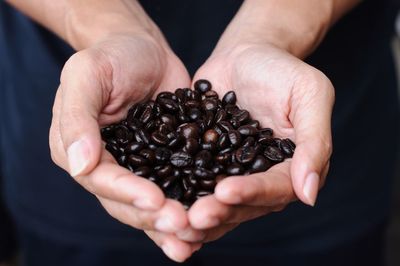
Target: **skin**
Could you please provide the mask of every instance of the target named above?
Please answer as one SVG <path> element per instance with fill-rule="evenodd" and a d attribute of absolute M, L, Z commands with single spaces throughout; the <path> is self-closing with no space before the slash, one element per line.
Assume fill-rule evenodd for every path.
<path fill-rule="evenodd" d="M 272 127 L 279 137 L 289 137 L 296 141 L 297 147 L 293 159 L 277 165 L 266 172 L 244 177 L 230 177 L 217 184 L 215 194 L 201 199 L 187 212 L 176 202 L 165 198 L 157 186 L 119 166 L 102 145 L 99 130 L 103 126 L 121 119 L 133 103 L 152 97 L 162 90 L 172 90 L 179 87 L 189 87 L 192 82 L 183 64 L 173 53 L 159 30 L 136 1 L 122 0 L 55 1 L 49 0 L 9 0 L 8 2 L 63 38 L 78 51 L 66 63 L 62 72 L 53 108 L 53 117 L 50 133 L 50 145 L 52 157 L 55 163 L 70 173 L 79 184 L 96 196 L 109 214 L 123 223 L 144 231 L 171 259 L 181 262 L 188 258 L 206 242 L 216 240 L 243 222 L 276 211 L 280 211 L 293 200 L 299 199 L 310 206 L 315 204 L 318 190 L 323 184 L 328 168 L 332 148 L 330 122 L 334 96 L 333 86 L 325 75 L 300 60 L 314 50 L 332 24 L 359 2 L 355 0 L 304 1 L 296 0 L 254 0 L 245 2 L 222 36 L 212 55 L 197 72 L 192 81 L 202 78 L 209 79 L 220 96 L 233 88 L 238 96 L 238 104 L 249 111 L 264 126 Z"/>

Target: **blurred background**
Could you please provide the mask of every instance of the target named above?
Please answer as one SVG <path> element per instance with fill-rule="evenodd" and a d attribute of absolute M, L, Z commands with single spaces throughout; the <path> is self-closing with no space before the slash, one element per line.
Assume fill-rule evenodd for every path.
<path fill-rule="evenodd" d="M 396 266 L 400 265 L 400 201 L 400 151 L 398 157 L 397 171 L 394 186 L 394 195 L 392 207 L 392 217 L 387 234 L 387 248 L 388 266 Z M 397 31 L 397 35 L 394 39 L 392 45 L 397 67 L 397 72 L 400 85 L 400 13 L 396 24 Z M 400 86 L 399 87 L 399 98 L 400 96 Z"/>

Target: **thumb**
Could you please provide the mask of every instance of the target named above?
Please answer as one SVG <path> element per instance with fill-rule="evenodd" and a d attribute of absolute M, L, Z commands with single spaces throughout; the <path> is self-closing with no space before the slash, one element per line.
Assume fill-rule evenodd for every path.
<path fill-rule="evenodd" d="M 325 177 L 329 161 L 332 151 L 331 120 L 334 97 L 334 90 L 332 85 L 328 79 L 319 71 L 315 71 L 315 75 L 312 80 L 308 79 L 296 84 L 291 101 L 291 112 L 289 116 L 295 130 L 296 147 L 291 166 L 291 172 L 293 187 L 298 198 L 305 203 L 309 205 L 314 206 L 320 185 Z"/>
<path fill-rule="evenodd" d="M 60 116 L 60 134 L 66 154 L 68 163 L 67 168 L 71 176 L 75 176 L 87 174 L 97 165 L 100 159 L 101 149 L 101 139 L 98 122 L 98 117 L 103 104 L 104 91 L 102 81 L 103 77 L 95 63 L 93 58 L 81 52 L 71 57 L 66 64 L 62 72 L 60 88 L 62 97 Z"/>

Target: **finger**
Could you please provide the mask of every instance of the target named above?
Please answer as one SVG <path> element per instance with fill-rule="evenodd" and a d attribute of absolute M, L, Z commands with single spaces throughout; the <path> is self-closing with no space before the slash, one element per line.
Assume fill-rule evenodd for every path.
<path fill-rule="evenodd" d="M 136 208 L 133 206 L 111 200 L 97 196 L 102 205 L 111 216 L 123 223 L 138 229 L 145 230 L 156 230 L 162 232 L 174 233 L 184 229 L 188 226 L 188 222 L 185 211 L 182 205 L 176 201 L 172 200 L 167 200 L 161 209 L 156 211 L 148 211 Z"/>
<path fill-rule="evenodd" d="M 110 86 L 112 70 L 106 66 L 99 67 L 100 62 L 95 62 L 95 57 L 86 52 L 78 52 L 69 59 L 64 68 L 61 77 L 61 83 L 60 87 L 62 95 L 62 99 L 60 115 L 60 131 L 63 144 L 68 160 L 68 165 L 62 165 L 73 176 L 75 176 L 89 173 L 97 164 L 100 158 L 101 144 L 101 139 L 99 131 L 98 116 L 103 106 L 107 96 L 107 92 L 106 88 Z"/>
<path fill-rule="evenodd" d="M 154 231 L 144 231 L 163 251 L 169 258 L 177 262 L 183 262 L 189 258 L 194 252 L 199 250 L 203 245 L 200 243 L 194 243 L 190 244 L 178 239 L 177 237 L 172 234 L 167 234 Z"/>
<path fill-rule="evenodd" d="M 93 194 L 119 202 L 133 205 L 139 208 L 150 210 L 157 210 L 163 206 L 165 199 L 163 192 L 152 182 L 144 178 L 136 176 L 128 170 L 118 165 L 109 153 L 103 149 L 100 163 L 88 176 L 77 176 L 73 178 L 87 190 Z"/>
<path fill-rule="evenodd" d="M 236 228 L 239 224 L 240 223 L 231 223 L 229 224 L 224 224 L 212 229 L 206 230 L 205 234 L 206 236 L 204 240 L 203 239 L 203 243 L 206 243 L 214 241 L 220 238 L 225 235 L 229 232 Z"/>
<path fill-rule="evenodd" d="M 248 176 L 231 176 L 220 181 L 215 188 L 215 197 L 221 202 L 227 204 L 240 204 L 254 206 L 276 206 L 285 205 L 294 200 L 295 200 L 295 197 L 290 176 L 290 161 L 285 161 L 272 167 L 267 172 L 253 174 Z"/>
<path fill-rule="evenodd" d="M 309 75 L 309 77 L 297 82 L 291 98 L 291 111 L 288 117 L 292 123 L 295 130 L 296 149 L 293 158 L 291 169 L 292 180 L 294 189 L 298 198 L 307 204 L 313 206 L 316 200 L 320 179 L 332 153 L 331 126 L 331 120 L 334 97 L 334 92 L 333 87 L 329 80 L 320 72 L 316 70 Z"/>
<path fill-rule="evenodd" d="M 62 167 L 68 164 L 60 132 L 60 111 L 62 99 L 62 96 L 58 88 L 55 98 L 52 111 L 52 120 L 50 129 L 49 134 L 49 145 L 51 153 L 51 158 L 58 166 Z"/>
<path fill-rule="evenodd" d="M 189 222 L 192 227 L 196 229 L 201 230 L 212 228 L 223 224 L 232 223 L 239 223 L 254 219 L 270 212 L 269 207 L 258 207 L 239 205 L 231 205 L 225 204 L 219 201 L 212 195 L 199 199 L 191 208 L 188 213 Z"/>

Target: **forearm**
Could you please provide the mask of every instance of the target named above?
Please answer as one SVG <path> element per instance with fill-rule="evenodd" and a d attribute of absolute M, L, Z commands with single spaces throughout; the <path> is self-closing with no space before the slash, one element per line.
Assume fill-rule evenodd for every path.
<path fill-rule="evenodd" d="M 137 1 L 125 0 L 87 0 L 83 1 L 77 0 L 6 0 L 12 5 L 39 23 L 55 33 L 77 50 L 83 49 L 112 34 L 125 33 L 150 33 L 158 38 L 162 38 L 158 32 L 156 25 L 149 19 L 145 12 Z"/>
<path fill-rule="evenodd" d="M 332 25 L 352 8 L 362 1 L 360 0 L 260 0 L 246 0 L 225 33 L 228 39 L 240 42 L 244 40 L 250 43 L 271 43 L 288 51 L 298 57 L 303 58 L 310 54 L 318 45 L 325 35 L 331 25 Z"/>

